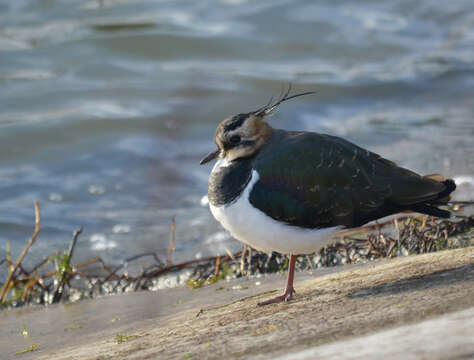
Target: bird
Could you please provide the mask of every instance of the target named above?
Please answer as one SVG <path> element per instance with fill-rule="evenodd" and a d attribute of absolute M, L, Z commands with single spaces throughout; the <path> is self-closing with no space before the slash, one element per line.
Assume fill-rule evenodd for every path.
<path fill-rule="evenodd" d="M 217 148 L 200 161 L 201 165 L 216 160 L 209 177 L 208 186 L 209 207 L 214 218 L 236 239 L 257 250 L 269 253 L 273 251 L 289 255 L 288 277 L 283 295 L 258 303 L 260 306 L 293 300 L 295 292 L 293 284 L 296 255 L 314 253 L 332 242 L 335 236 L 345 230 L 359 227 L 369 222 L 394 214 L 405 212 L 416 212 L 442 218 L 449 218 L 452 213 L 437 207 L 447 203 L 456 187 L 455 181 L 439 174 L 420 175 L 397 164 L 375 153 L 358 146 L 340 137 L 320 133 L 303 131 L 288 131 L 271 127 L 268 122 L 269 118 L 282 103 L 294 98 L 316 93 L 312 91 L 290 95 L 291 83 L 274 103 L 270 102 L 256 110 L 231 116 L 221 121 L 216 129 L 214 139 Z"/>

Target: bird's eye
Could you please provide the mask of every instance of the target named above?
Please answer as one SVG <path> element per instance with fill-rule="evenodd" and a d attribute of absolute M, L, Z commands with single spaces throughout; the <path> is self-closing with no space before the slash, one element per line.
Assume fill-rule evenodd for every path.
<path fill-rule="evenodd" d="M 231 144 L 235 145 L 239 143 L 240 143 L 241 139 L 241 137 L 237 135 L 233 135 L 230 139 L 231 140 L 229 140 Z"/>

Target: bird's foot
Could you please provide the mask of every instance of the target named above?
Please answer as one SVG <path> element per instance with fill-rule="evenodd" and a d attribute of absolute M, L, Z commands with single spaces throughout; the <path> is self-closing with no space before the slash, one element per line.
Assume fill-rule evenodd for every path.
<path fill-rule="evenodd" d="M 297 293 L 296 292 L 293 287 L 289 289 L 286 289 L 284 294 L 268 300 L 266 301 L 260 302 L 259 301 L 258 306 L 263 306 L 275 303 L 283 302 L 287 302 L 293 299 L 293 294 Z"/>

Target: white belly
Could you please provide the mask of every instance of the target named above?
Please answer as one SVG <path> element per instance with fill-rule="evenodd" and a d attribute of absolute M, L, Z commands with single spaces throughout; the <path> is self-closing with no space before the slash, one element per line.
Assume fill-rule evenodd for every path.
<path fill-rule="evenodd" d="M 335 240 L 331 237 L 340 227 L 335 227 L 320 229 L 306 229 L 288 225 L 278 222 L 252 206 L 249 201 L 249 195 L 252 188 L 259 178 L 259 174 L 253 169 L 251 180 L 238 199 L 234 202 L 226 206 L 214 206 L 210 203 L 210 208 L 213 215 L 232 236 L 258 250 L 267 252 L 274 251 L 285 254 L 308 254 L 318 250 L 329 243 Z"/>

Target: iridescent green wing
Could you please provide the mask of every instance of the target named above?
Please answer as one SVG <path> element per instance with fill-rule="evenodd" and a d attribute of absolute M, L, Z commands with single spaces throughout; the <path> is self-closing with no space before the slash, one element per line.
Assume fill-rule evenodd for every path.
<path fill-rule="evenodd" d="M 256 207 L 274 219 L 293 225 L 306 228 L 321 228 L 342 225 L 348 227 L 358 226 L 375 219 L 407 209 L 410 204 L 421 202 L 436 197 L 439 192 L 443 190 L 443 185 L 434 181 L 430 181 L 381 157 L 340 138 L 321 134 L 301 132 L 285 132 L 276 130 L 268 144 L 254 160 L 253 167 L 259 175 L 259 180 L 255 183 L 248 200 Z"/>

